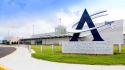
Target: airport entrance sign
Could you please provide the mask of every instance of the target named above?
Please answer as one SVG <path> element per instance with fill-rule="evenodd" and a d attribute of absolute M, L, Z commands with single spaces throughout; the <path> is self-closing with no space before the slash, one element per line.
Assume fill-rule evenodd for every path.
<path fill-rule="evenodd" d="M 81 18 L 76 27 L 76 31 L 84 29 L 85 26 L 84 25 L 86 21 L 88 28 L 86 31 L 84 30 L 80 32 L 74 32 L 74 33 L 70 40 L 68 41 L 64 41 L 60 44 L 62 44 L 62 53 L 77 53 L 92 54 L 113 54 L 113 44 L 123 44 L 123 20 L 119 20 L 115 21 L 105 22 L 101 25 L 99 24 L 101 26 L 95 26 L 95 25 L 92 20 L 86 9 L 85 9 Z M 88 31 L 89 33 L 88 35 L 83 37 L 84 40 L 83 41 L 79 40 L 80 37 L 81 39 L 80 34 L 85 34 L 83 33 Z"/>
<path fill-rule="evenodd" d="M 78 53 L 91 54 L 113 54 L 113 47 L 111 43 L 109 42 L 102 42 L 98 41 L 94 42 L 95 41 L 91 42 L 72 42 L 64 41 L 66 42 L 62 42 L 62 47 L 63 45 L 62 49 L 62 53 Z"/>

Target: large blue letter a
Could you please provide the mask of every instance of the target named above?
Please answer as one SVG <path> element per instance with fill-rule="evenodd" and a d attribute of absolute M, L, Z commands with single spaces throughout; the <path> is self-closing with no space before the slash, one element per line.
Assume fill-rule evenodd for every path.
<path fill-rule="evenodd" d="M 81 18 L 76 28 L 76 30 L 81 30 L 83 28 L 85 21 L 90 29 L 91 28 L 95 27 L 95 26 L 87 11 L 86 9 L 85 9 Z M 93 41 L 104 41 L 101 37 L 97 30 L 98 29 L 94 29 L 92 30 L 91 31 L 91 32 L 93 36 Z M 78 40 L 80 33 L 74 33 L 73 36 L 70 41 L 78 41 Z"/>

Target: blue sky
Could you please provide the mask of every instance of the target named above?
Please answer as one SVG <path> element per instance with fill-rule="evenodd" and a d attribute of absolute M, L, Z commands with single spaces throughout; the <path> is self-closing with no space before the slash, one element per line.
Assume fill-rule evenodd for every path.
<path fill-rule="evenodd" d="M 74 0 L 2 0 L 0 3 L 0 11 L 1 9 L 0 14 L 1 16 L 0 17 L 2 18 L 4 17 L 5 19 L 9 17 L 13 17 L 17 16 L 26 15 L 28 15 L 26 16 L 34 14 L 37 15 L 35 14 L 39 15 L 48 16 L 55 12 L 56 11 L 58 11 L 60 9 L 65 9 L 69 6 L 71 6 L 75 4 L 79 3 L 83 0 L 76 0 L 78 1 Z"/>
<path fill-rule="evenodd" d="M 109 15 L 109 16 L 103 18 L 98 20 L 96 20 L 93 22 L 99 21 L 97 22 L 102 22 L 105 20 L 112 20 L 121 19 L 125 19 L 125 0 L 1 0 L 0 3 L 0 38 L 3 38 L 9 36 L 15 36 L 24 37 L 32 35 L 33 31 L 33 24 L 34 26 L 34 32 L 35 34 L 51 32 L 54 31 L 54 27 L 56 27 L 59 23 L 59 18 L 61 18 L 61 24 L 67 27 L 71 25 L 79 20 L 84 9 L 86 8 L 90 14 L 96 12 L 100 11 L 101 10 L 107 10 Z"/>

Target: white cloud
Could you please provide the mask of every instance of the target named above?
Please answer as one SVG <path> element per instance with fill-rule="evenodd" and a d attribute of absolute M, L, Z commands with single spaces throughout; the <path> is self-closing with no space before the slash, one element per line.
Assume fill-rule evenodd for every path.
<path fill-rule="evenodd" d="M 76 12 L 74 12 L 70 10 L 67 12 L 66 12 L 62 10 L 58 12 L 57 12 L 56 16 L 57 18 L 61 18 L 61 24 L 67 27 L 71 26 L 77 22 L 78 22 L 80 17 L 78 16 L 77 16 Z"/>
<path fill-rule="evenodd" d="M 24 36 L 28 36 L 33 34 L 34 31 L 34 34 L 38 34 L 43 33 L 53 32 L 54 31 L 54 27 L 53 27 L 48 23 L 50 22 L 46 22 L 43 20 L 37 20 L 33 22 L 28 22 L 26 25 L 19 29 L 20 32 L 24 33 Z"/>
<path fill-rule="evenodd" d="M 3 38 L 4 38 L 8 36 L 24 37 L 29 37 L 33 34 L 33 30 L 34 30 L 34 34 L 38 34 L 43 33 L 53 32 L 54 31 L 54 27 L 52 26 L 50 22 L 45 22 L 47 21 L 42 20 L 42 18 L 39 18 L 35 17 L 33 18 L 29 17 L 31 18 L 26 17 L 24 18 L 20 17 L 22 18 L 17 18 L 6 21 L 0 22 L 3 24 L 0 24 L 0 34 L 1 32 L 0 37 Z M 33 27 L 34 24 L 34 29 Z M 24 19 L 26 20 L 23 20 Z"/>

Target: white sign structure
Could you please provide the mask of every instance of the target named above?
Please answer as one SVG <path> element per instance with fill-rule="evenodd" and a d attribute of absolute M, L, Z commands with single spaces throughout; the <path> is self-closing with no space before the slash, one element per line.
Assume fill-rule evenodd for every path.
<path fill-rule="evenodd" d="M 111 43 L 109 42 L 103 42 L 97 41 L 99 42 L 95 41 L 97 42 L 62 42 L 62 47 L 63 45 L 62 49 L 62 53 L 78 53 L 91 54 L 113 54 L 113 47 Z"/>
<path fill-rule="evenodd" d="M 98 24 L 94 24 L 91 18 L 86 9 L 85 9 L 81 18 L 77 25 L 75 30 L 77 31 L 75 32 L 74 33 L 71 39 L 69 40 L 71 41 L 66 42 L 62 42 L 62 52 L 65 53 L 77 53 L 92 54 L 113 54 L 113 44 L 123 44 L 123 20 L 111 21 L 107 21 L 109 22 L 105 21 L 106 22 Z M 83 27 L 86 21 L 88 28 L 89 29 L 82 29 L 85 27 Z M 79 42 L 79 38 L 81 34 L 82 39 Z M 96 15 L 100 13 L 95 13 L 97 14 L 93 14 Z M 104 12 L 99 12 L 102 13 Z M 85 35 L 86 33 L 86 37 Z"/>
<path fill-rule="evenodd" d="M 88 32 L 88 36 L 86 36 L 84 37 L 84 41 L 78 41 L 74 42 L 68 41 L 62 42 L 62 47 L 63 45 L 62 49 L 62 53 L 76 53 L 91 54 L 113 54 L 113 44 L 123 44 L 123 32 L 122 34 L 123 30 L 123 20 L 116 20 L 118 21 L 114 21 L 111 25 L 107 26 L 107 25 L 103 27 L 99 28 L 98 29 L 99 33 L 102 37 L 104 40 L 105 41 L 92 41 L 93 37 L 91 33 L 90 32 L 89 30 Z M 85 33 L 84 31 L 82 34 L 81 32 L 81 35 Z M 101 23 L 104 24 L 106 23 Z"/>

